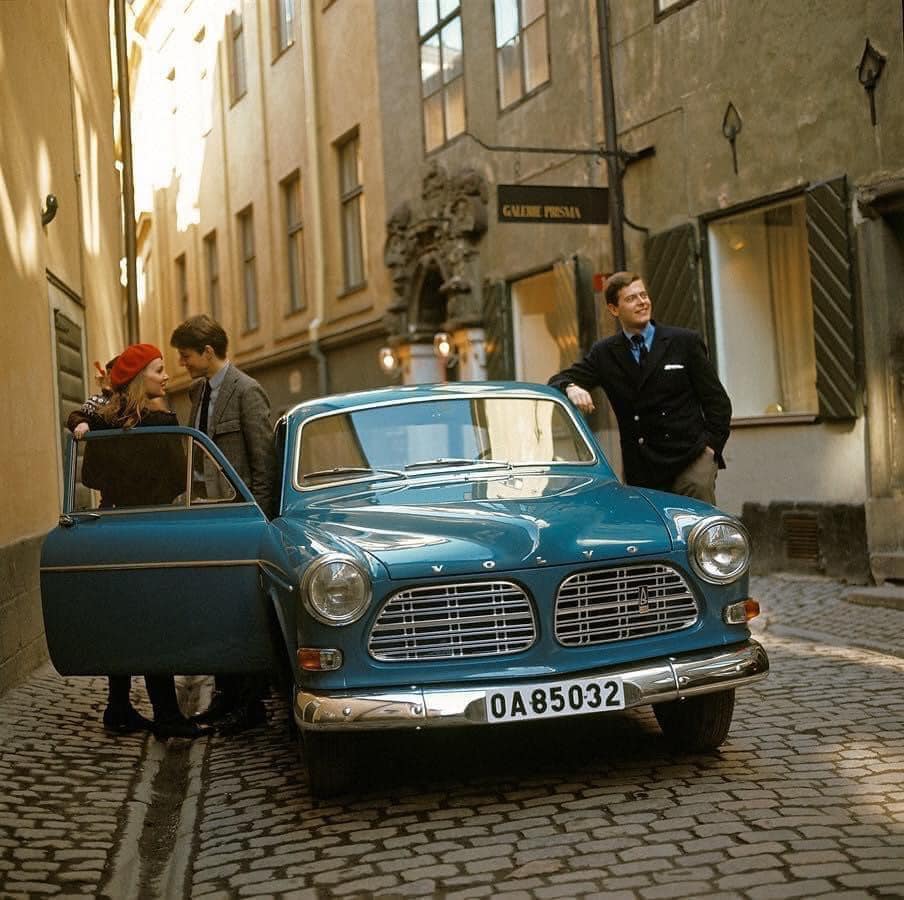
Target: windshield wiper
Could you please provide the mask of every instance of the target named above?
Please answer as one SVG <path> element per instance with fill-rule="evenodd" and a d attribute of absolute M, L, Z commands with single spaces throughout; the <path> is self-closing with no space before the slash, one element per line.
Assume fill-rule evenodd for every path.
<path fill-rule="evenodd" d="M 461 465 L 476 466 L 494 466 L 512 468 L 511 463 L 506 461 L 487 459 L 457 458 L 436 458 L 438 459 L 421 461 L 410 463 L 405 466 L 406 472 L 413 469 L 446 466 Z"/>
<path fill-rule="evenodd" d="M 303 474 L 303 480 L 340 475 L 367 474 L 387 474 L 399 477 L 404 477 L 405 473 L 399 470 L 367 467 L 338 466 L 327 469 L 318 470 Z"/>

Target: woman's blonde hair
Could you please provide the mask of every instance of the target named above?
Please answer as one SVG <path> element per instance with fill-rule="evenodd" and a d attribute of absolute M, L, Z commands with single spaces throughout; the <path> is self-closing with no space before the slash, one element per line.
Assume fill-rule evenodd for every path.
<path fill-rule="evenodd" d="M 137 426 L 148 409 L 149 399 L 145 389 L 144 369 L 125 384 L 115 389 L 109 401 L 101 408 L 100 413 L 105 420 L 115 427 L 127 429 Z"/>

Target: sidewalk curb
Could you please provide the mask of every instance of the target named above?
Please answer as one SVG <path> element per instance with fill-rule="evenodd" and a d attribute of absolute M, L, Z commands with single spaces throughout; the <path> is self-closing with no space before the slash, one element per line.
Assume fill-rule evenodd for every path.
<path fill-rule="evenodd" d="M 797 628 L 792 626 L 776 625 L 768 621 L 759 633 L 768 635 L 772 634 L 778 637 L 799 639 L 838 647 L 860 649 L 904 660 L 904 652 L 902 648 L 880 642 L 859 640 L 851 637 L 845 638 L 827 633 Z"/>

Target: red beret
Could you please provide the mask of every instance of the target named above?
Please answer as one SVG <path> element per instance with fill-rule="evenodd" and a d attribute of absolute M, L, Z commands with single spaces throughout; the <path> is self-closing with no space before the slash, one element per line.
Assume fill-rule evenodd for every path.
<path fill-rule="evenodd" d="M 119 388 L 127 384 L 136 376 L 141 373 L 148 364 L 164 356 L 159 348 L 151 344 L 145 343 L 131 344 L 118 356 L 110 373 L 111 385 L 115 388 Z"/>

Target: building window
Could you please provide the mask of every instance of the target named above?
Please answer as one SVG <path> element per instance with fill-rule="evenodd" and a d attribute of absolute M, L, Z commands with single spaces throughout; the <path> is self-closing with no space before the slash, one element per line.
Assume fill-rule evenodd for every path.
<path fill-rule="evenodd" d="M 273 20 L 274 56 L 278 56 L 294 43 L 294 0 L 273 0 Z"/>
<path fill-rule="evenodd" d="M 292 314 L 305 308 L 303 227 L 302 223 L 301 180 L 299 175 L 296 173 L 282 183 L 284 220 L 286 232 L 287 273 L 288 277 L 288 313 Z"/>
<path fill-rule="evenodd" d="M 716 350 L 720 376 L 731 398 L 735 418 L 786 414 L 817 414 L 816 358 L 805 199 L 801 197 L 710 221 L 708 229 Z"/>
<path fill-rule="evenodd" d="M 498 87 L 500 108 L 504 109 L 549 80 L 549 65 L 546 4 L 545 0 L 495 0 L 495 20 Z"/>
<path fill-rule="evenodd" d="M 418 0 L 418 16 L 420 43 L 421 76 L 425 145 L 428 152 L 442 145 L 465 130 L 465 111 L 461 14 L 459 0 Z"/>
<path fill-rule="evenodd" d="M 175 261 L 176 286 L 177 300 L 180 316 L 182 320 L 188 319 L 189 313 L 189 296 L 186 257 L 183 253 Z"/>
<path fill-rule="evenodd" d="M 206 272 L 207 298 L 207 306 L 211 316 L 219 321 L 221 314 L 219 268 L 216 235 L 216 231 L 211 231 L 204 239 L 204 253 Z"/>
<path fill-rule="evenodd" d="M 365 279 L 365 264 L 363 246 L 364 201 L 361 173 L 360 148 L 359 136 L 357 132 L 338 145 L 339 167 L 339 179 L 343 256 L 344 287 L 345 291 L 361 286 Z"/>
<path fill-rule="evenodd" d="M 229 20 L 230 46 L 229 52 L 231 95 L 232 104 L 236 102 L 247 92 L 247 78 L 243 18 L 243 12 L 235 11 L 230 14 Z"/>
<path fill-rule="evenodd" d="M 256 276 L 256 266 L 253 215 L 253 208 L 249 207 L 238 214 L 239 236 L 241 243 L 242 279 L 244 306 L 244 330 L 248 332 L 256 330 L 259 324 Z"/>

